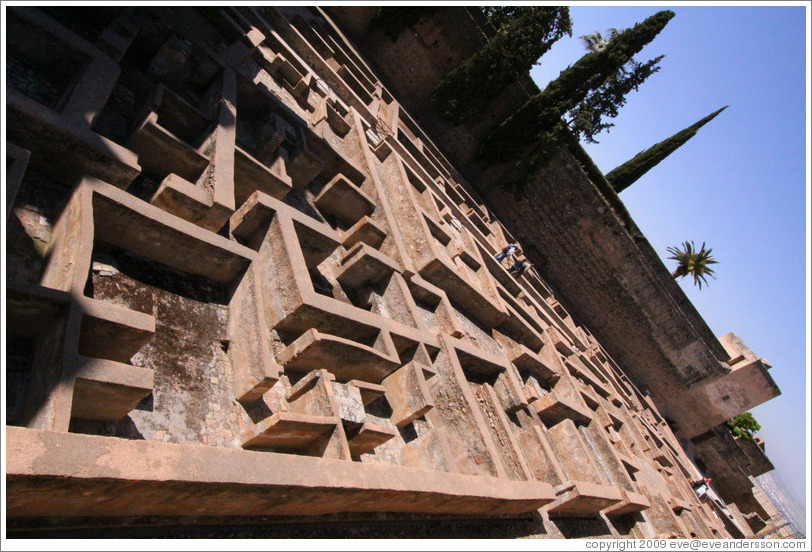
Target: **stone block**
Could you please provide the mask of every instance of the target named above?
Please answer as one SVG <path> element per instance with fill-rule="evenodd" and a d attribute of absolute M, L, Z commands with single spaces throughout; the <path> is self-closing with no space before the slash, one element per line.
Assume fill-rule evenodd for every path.
<path fill-rule="evenodd" d="M 534 315 L 534 311 L 520 304 L 513 296 L 508 293 L 501 287 L 497 287 L 498 294 L 510 316 L 497 327 L 497 331 L 513 337 L 531 349 L 538 349 L 542 347 L 544 343 L 540 333 L 543 331 L 543 324 Z"/>
<path fill-rule="evenodd" d="M 392 143 L 395 139 L 390 135 L 388 135 L 383 138 L 377 136 L 372 141 L 367 134 L 368 143 L 371 149 L 376 158 L 381 162 L 384 162 L 392 151 Z"/>
<path fill-rule="evenodd" d="M 618 457 L 619 457 L 626 470 L 631 474 L 633 474 L 640 471 L 642 467 L 640 460 L 634 457 L 624 455 L 618 452 Z"/>
<path fill-rule="evenodd" d="M 583 387 L 580 391 L 581 397 L 584 403 L 588 409 L 594 411 L 598 408 L 600 404 L 598 400 L 594 391 L 590 387 L 583 383 Z"/>
<path fill-rule="evenodd" d="M 220 229 L 231 214 L 232 210 L 213 203 L 211 193 L 202 186 L 195 185 L 174 174 L 170 174 L 162 182 L 160 186 L 151 199 L 150 203 L 161 209 L 193 223 L 205 229 L 216 232 Z"/>
<path fill-rule="evenodd" d="M 209 135 L 215 122 L 209 115 L 205 114 L 160 82 L 155 90 L 151 106 L 157 117 L 158 125 L 184 142 L 194 147 L 199 147 L 205 137 Z"/>
<path fill-rule="evenodd" d="M 301 128 L 296 127 L 295 131 L 298 136 L 296 148 L 289 152 L 288 173 L 292 180 L 292 185 L 294 189 L 303 189 L 325 169 L 325 161 L 319 156 L 308 146 L 304 132 Z"/>
<path fill-rule="evenodd" d="M 561 460 L 562 467 L 568 479 L 603 485 L 605 481 L 592 451 L 584 441 L 581 434 L 572 419 L 566 419 L 549 428 L 548 432 L 557 457 Z"/>
<path fill-rule="evenodd" d="M 692 509 L 690 503 L 682 499 L 672 495 L 668 498 L 667 503 L 676 514 L 680 514 L 682 511 L 686 510 L 690 511 Z"/>
<path fill-rule="evenodd" d="M 251 152 L 256 159 L 264 165 L 268 166 L 278 154 L 279 149 L 288 137 L 289 134 L 297 135 L 296 129 L 291 125 L 282 117 L 271 112 L 266 118 L 250 121 L 256 126 L 252 136 L 253 148 Z"/>
<path fill-rule="evenodd" d="M 439 257 L 432 256 L 418 271 L 423 278 L 444 291 L 448 298 L 460 305 L 478 321 L 489 327 L 496 327 L 509 316 L 498 296 L 490 293 L 491 289 L 484 287 L 478 277 L 474 280 L 469 280 L 466 272 L 461 273 L 463 267 L 458 267 Z"/>
<path fill-rule="evenodd" d="M 560 373 L 555 365 L 546 362 L 537 354 L 525 346 L 517 343 L 516 346 L 508 350 L 508 354 L 511 361 L 521 373 L 533 375 L 542 382 L 554 383 L 560 377 Z"/>
<path fill-rule="evenodd" d="M 99 50 L 111 57 L 115 61 L 120 62 L 126 52 L 129 48 L 136 36 L 142 24 L 128 12 L 124 12 L 107 28 L 102 32 L 96 43 Z"/>
<path fill-rule="evenodd" d="M 343 115 L 339 107 L 328 100 L 326 107 L 327 111 L 327 120 L 330 127 L 339 137 L 345 137 L 351 129 L 351 125 L 347 120 L 347 113 L 344 109 Z"/>
<path fill-rule="evenodd" d="M 533 405 L 549 392 L 540 386 L 537 380 L 534 376 L 529 376 L 526 381 L 523 390 L 528 403 L 528 405 Z"/>
<path fill-rule="evenodd" d="M 290 387 L 285 396 L 286 400 L 291 403 L 295 403 L 297 401 L 314 388 L 320 383 L 331 382 L 335 381 L 335 377 L 324 369 L 317 369 L 308 373 L 298 381 Z"/>
<path fill-rule="evenodd" d="M 366 88 L 369 84 L 365 79 L 359 79 L 353 71 L 346 65 L 341 65 L 337 71 L 338 76 L 341 77 L 364 104 L 369 104 L 372 100 L 371 91 Z"/>
<path fill-rule="evenodd" d="M 611 392 L 606 382 L 601 379 L 596 373 L 596 371 L 589 366 L 590 362 L 582 352 L 567 356 L 566 365 L 571 374 L 582 379 L 586 382 L 599 394 L 605 398 L 610 398 Z"/>
<path fill-rule="evenodd" d="M 513 413 L 524 408 L 528 405 L 529 401 L 524 392 L 520 376 L 516 370 L 512 365 L 508 365 L 507 369 L 499 375 L 493 385 L 493 390 L 507 413 Z"/>
<path fill-rule="evenodd" d="M 20 147 L 30 151 L 33 156 L 47 162 L 44 167 L 49 173 L 79 178 L 85 175 L 97 177 L 115 186 L 126 188 L 141 172 L 137 154 L 91 131 L 86 124 L 66 119 L 14 90 L 9 90 L 6 99 L 6 123 L 8 130 L 7 139 Z"/>
<path fill-rule="evenodd" d="M 281 77 L 291 85 L 294 86 L 302 79 L 302 75 L 298 71 L 282 54 L 272 54 L 269 65 L 266 69 L 270 73 Z"/>
<path fill-rule="evenodd" d="M 497 356 L 481 349 L 464 340 L 452 338 L 445 338 L 454 351 L 464 373 L 495 380 L 499 374 L 507 369 L 508 363 L 506 358 Z"/>
<path fill-rule="evenodd" d="M 281 368 L 275 361 L 272 353 L 267 330 L 268 326 L 263 308 L 264 300 L 262 289 L 257 283 L 258 278 L 256 266 L 251 266 L 234 291 L 229 304 L 229 343 L 228 354 L 232 365 L 234 394 L 241 403 L 249 404 L 257 400 L 278 381 Z"/>

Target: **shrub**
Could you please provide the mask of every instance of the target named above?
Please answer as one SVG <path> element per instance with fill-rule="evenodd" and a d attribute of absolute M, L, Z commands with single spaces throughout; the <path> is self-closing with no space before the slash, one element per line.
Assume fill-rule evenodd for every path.
<path fill-rule="evenodd" d="M 761 428 L 760 424 L 756 421 L 750 412 L 745 412 L 729 420 L 724 424 L 727 430 L 735 437 L 742 438 L 748 440 L 752 440 L 754 436 Z"/>

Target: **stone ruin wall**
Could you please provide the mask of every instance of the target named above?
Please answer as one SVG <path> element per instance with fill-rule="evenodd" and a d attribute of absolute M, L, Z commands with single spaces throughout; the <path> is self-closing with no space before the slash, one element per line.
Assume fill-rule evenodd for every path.
<path fill-rule="evenodd" d="M 492 256 L 514 238 L 465 188 L 435 146 L 417 137 L 415 124 L 329 21 L 312 9 L 111 8 L 89 16 L 81 9 L 8 8 L 7 97 L 7 515 L 11 524 L 46 518 L 165 516 L 317 516 L 351 512 L 494 517 L 537 513 L 545 536 L 566 536 L 560 528 L 572 520 L 597 521 L 608 536 L 725 538 L 731 531 L 689 486 L 700 475 L 657 410 L 585 328 L 578 326 L 542 279 L 530 272 L 514 279 Z"/>

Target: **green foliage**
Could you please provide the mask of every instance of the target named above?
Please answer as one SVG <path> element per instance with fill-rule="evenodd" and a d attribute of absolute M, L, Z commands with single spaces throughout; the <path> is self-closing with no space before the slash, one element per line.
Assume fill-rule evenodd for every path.
<path fill-rule="evenodd" d="M 588 95 L 583 101 L 570 111 L 569 127 L 578 135 L 582 135 L 587 142 L 597 143 L 594 136 L 615 124 L 603 122 L 603 118 L 615 118 L 618 114 L 619 110 L 627 101 L 625 96 L 633 90 L 637 90 L 640 85 L 652 74 L 660 70 L 659 63 L 664 56 L 661 55 L 643 64 L 633 60 L 614 75 L 610 76 L 602 85 Z"/>
<path fill-rule="evenodd" d="M 482 6 L 480 9 L 495 31 L 501 32 L 506 30 L 517 22 L 520 18 L 529 16 L 543 16 L 556 15 L 562 18 L 561 26 L 565 29 L 566 34 L 571 35 L 571 22 L 569 15 L 568 7 L 543 7 L 521 6 Z"/>
<path fill-rule="evenodd" d="M 497 32 L 502 30 L 525 9 L 527 8 L 519 6 L 483 6 L 481 9 L 484 16 Z"/>
<path fill-rule="evenodd" d="M 694 282 L 701 289 L 703 283 L 707 284 L 706 277 L 710 276 L 716 279 L 713 268 L 712 270 L 708 265 L 719 263 L 711 255 L 713 249 L 705 249 L 705 243 L 703 242 L 701 249 L 696 252 L 693 242 L 684 241 L 682 250 L 675 247 L 668 247 L 667 251 L 673 255 L 667 258 L 678 261 L 678 266 L 672 274 L 674 279 L 690 275 L 694 278 Z"/>
<path fill-rule="evenodd" d="M 725 422 L 726 429 L 735 437 L 742 438 L 748 440 L 752 440 L 754 436 L 761 428 L 760 424 L 755 419 L 750 412 L 745 412 Z"/>
<path fill-rule="evenodd" d="M 393 42 L 397 40 L 402 31 L 417 24 L 423 18 L 442 8 L 438 7 L 425 6 L 407 7 L 402 6 L 398 7 L 381 7 L 370 23 L 371 29 L 379 29 Z"/>
<path fill-rule="evenodd" d="M 455 122 L 459 122 L 484 110 L 503 89 L 527 73 L 543 54 L 564 34 L 572 35 L 568 7 L 502 7 L 497 8 L 486 8 L 486 13 L 491 12 L 489 19 L 497 30 L 496 35 L 474 55 L 444 77 L 433 93 L 432 99 L 444 115 Z"/>
<path fill-rule="evenodd" d="M 515 113 L 496 128 L 483 143 L 480 155 L 487 163 L 502 160 L 520 145 L 530 143 L 549 133 L 556 134 L 555 128 L 562 123 L 562 116 L 577 108 L 589 97 L 588 104 L 581 109 L 582 128 L 575 131 L 595 133 L 591 129 L 596 125 L 600 126 L 600 118 L 588 113 L 590 106 L 598 107 L 605 102 L 618 99 L 617 93 L 638 86 L 640 78 L 655 71 L 656 59 L 644 65 L 635 65 L 624 75 L 622 70 L 643 47 L 647 44 L 661 31 L 675 14 L 669 10 L 663 10 L 636 25 L 617 34 L 601 49 L 587 54 L 565 70 L 540 93 L 532 97 Z M 614 77 L 616 82 L 607 84 Z"/>
<path fill-rule="evenodd" d="M 618 193 L 626 189 L 643 175 L 667 157 L 696 134 L 699 129 L 728 107 L 725 106 L 665 140 L 636 155 L 630 160 L 607 173 L 606 177 Z"/>

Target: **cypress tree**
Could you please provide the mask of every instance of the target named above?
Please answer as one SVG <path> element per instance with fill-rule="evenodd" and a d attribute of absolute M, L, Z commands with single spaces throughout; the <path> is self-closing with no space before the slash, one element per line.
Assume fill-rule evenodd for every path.
<path fill-rule="evenodd" d="M 695 135 L 700 128 L 709 122 L 729 106 L 725 106 L 700 120 L 665 140 L 654 145 L 648 149 L 641 152 L 628 161 L 614 169 L 605 175 L 607 180 L 611 183 L 616 192 L 619 193 L 627 188 L 636 181 L 644 174 L 659 163 Z"/>
<path fill-rule="evenodd" d="M 432 99 L 440 110 L 453 121 L 459 122 L 484 110 L 498 93 L 529 71 L 542 55 L 547 52 L 554 43 L 565 34 L 571 35 L 571 23 L 568 7 L 514 7 L 508 11 L 502 10 L 494 11 L 491 20 L 498 33 L 479 51 L 444 77 L 433 93 Z"/>
<path fill-rule="evenodd" d="M 613 118 L 617 116 L 619 110 L 627 101 L 626 95 L 633 90 L 637 90 L 642 83 L 652 74 L 659 71 L 659 63 L 664 56 L 661 55 L 643 64 L 632 60 L 630 70 L 623 68 L 596 90 L 592 92 L 577 106 L 569 112 L 570 119 L 567 126 L 577 135 L 583 135 L 586 141 L 592 143 L 597 143 L 594 137 L 600 132 L 613 126 L 613 123 L 604 122 L 602 118 Z"/>
<path fill-rule="evenodd" d="M 624 65 L 659 33 L 675 14 L 668 9 L 657 13 L 631 28 L 619 33 L 609 41 L 605 48 L 585 55 L 574 64 L 566 69 L 540 93 L 532 97 L 516 112 L 496 128 L 484 142 L 480 154 L 487 162 L 502 159 L 520 145 L 537 141 L 543 133 L 550 132 L 561 123 L 563 116 L 586 98 L 590 92 L 600 88 L 608 79 L 617 74 Z"/>

